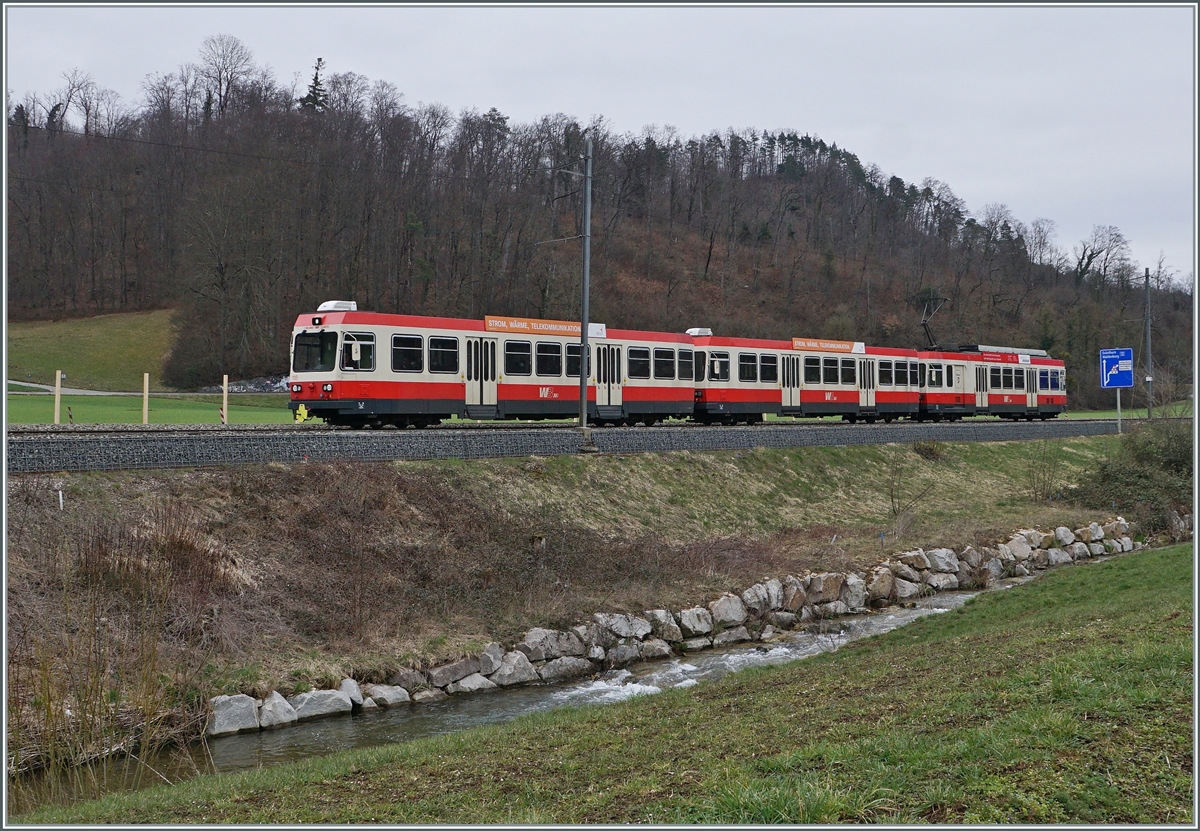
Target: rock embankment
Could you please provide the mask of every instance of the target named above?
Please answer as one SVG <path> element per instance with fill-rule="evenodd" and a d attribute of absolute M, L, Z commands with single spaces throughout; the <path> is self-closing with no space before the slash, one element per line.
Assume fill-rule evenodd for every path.
<path fill-rule="evenodd" d="M 1129 537 L 1129 525 L 1119 517 L 1106 524 L 1093 523 L 1074 530 L 1061 526 L 1049 531 L 1019 530 L 1006 541 L 987 547 L 917 549 L 897 553 L 864 572 L 823 572 L 767 578 L 739 593 L 727 592 L 703 604 L 678 610 L 652 609 L 637 615 L 619 612 L 596 612 L 590 620 L 563 631 L 533 627 L 510 650 L 493 641 L 478 654 L 426 670 L 403 669 L 383 684 L 360 684 L 352 678 L 343 679 L 338 689 L 301 692 L 286 699 L 276 691 L 263 701 L 244 694 L 213 697 L 206 734 L 214 736 L 278 727 L 309 719 L 383 707 L 396 707 L 523 684 L 560 682 L 636 662 L 755 640 L 768 640 L 810 622 L 905 603 L 934 592 L 987 588 L 1003 577 L 1027 576 L 1038 570 L 1142 548 Z M 1190 533 L 1190 515 L 1179 522 Z"/>

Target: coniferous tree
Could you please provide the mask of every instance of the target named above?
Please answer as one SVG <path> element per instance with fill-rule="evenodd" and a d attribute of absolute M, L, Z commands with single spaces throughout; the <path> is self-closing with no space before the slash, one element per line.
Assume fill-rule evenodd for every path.
<path fill-rule="evenodd" d="M 323 58 L 318 58 L 314 67 L 314 73 L 306 94 L 297 101 L 301 109 L 323 112 L 327 104 L 327 93 L 324 87 L 320 74 L 324 66 Z"/>

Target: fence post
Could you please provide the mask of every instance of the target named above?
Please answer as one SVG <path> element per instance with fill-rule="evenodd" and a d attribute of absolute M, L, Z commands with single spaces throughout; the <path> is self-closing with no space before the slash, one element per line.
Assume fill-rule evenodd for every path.
<path fill-rule="evenodd" d="M 142 425 L 148 425 L 148 410 L 149 388 L 149 374 L 144 372 L 143 381 L 143 397 L 142 420 Z"/>
<path fill-rule="evenodd" d="M 54 410 L 54 416 L 53 423 L 56 425 L 60 424 L 61 400 L 61 392 L 62 370 L 55 370 L 55 387 Z"/>
<path fill-rule="evenodd" d="M 228 374 L 223 375 L 223 401 L 221 411 L 221 422 L 223 426 L 228 424 Z"/>

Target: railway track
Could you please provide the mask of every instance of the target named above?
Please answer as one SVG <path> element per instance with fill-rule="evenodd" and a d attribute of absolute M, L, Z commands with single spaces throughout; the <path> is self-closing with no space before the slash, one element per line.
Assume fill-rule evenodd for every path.
<path fill-rule="evenodd" d="M 767 447 L 837 446 L 925 441 L 997 441 L 1045 439 L 1117 433 L 1115 419 L 1062 419 L 1043 422 L 1003 422 L 997 419 L 977 419 L 953 423 L 903 422 L 870 425 L 821 422 L 768 422 L 760 425 L 707 427 L 701 425 L 664 423 L 651 428 L 595 428 L 590 431 L 592 446 L 570 423 L 542 424 L 515 423 L 505 425 L 458 423 L 420 430 L 354 430 L 317 425 L 155 426 L 15 426 L 7 431 L 7 472 L 11 474 L 101 470 L 169 468 L 322 461 L 369 461 L 561 455 L 591 451 L 606 453 L 737 450 Z"/>

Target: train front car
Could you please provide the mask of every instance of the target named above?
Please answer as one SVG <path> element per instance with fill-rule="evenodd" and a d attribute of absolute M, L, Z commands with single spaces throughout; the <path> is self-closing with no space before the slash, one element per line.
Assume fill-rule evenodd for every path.
<path fill-rule="evenodd" d="M 354 301 L 330 301 L 319 305 L 317 313 L 298 316 L 294 329 L 291 351 L 290 408 L 297 412 L 302 405 L 309 416 L 321 418 L 328 424 L 355 427 L 426 426 L 456 415 L 465 415 L 467 398 L 463 355 L 472 343 L 479 343 L 484 327 L 482 321 L 359 312 Z"/>

